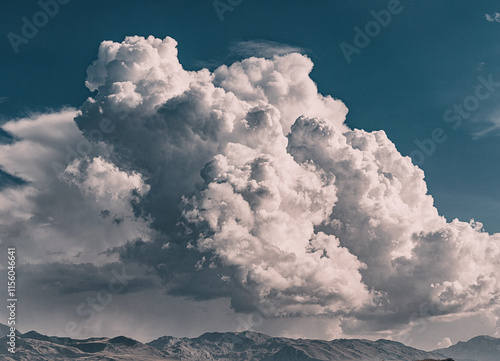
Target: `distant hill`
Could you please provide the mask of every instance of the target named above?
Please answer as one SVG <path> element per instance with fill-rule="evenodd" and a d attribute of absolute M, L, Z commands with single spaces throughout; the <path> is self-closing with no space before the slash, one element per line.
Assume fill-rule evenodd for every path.
<path fill-rule="evenodd" d="M 7 350 L 6 341 L 6 337 L 0 338 L 0 359 L 7 361 L 55 361 L 75 360 L 95 361 L 99 360 L 116 361 L 178 361 L 177 358 L 168 357 L 158 350 L 134 340 L 125 337 L 107 338 L 92 338 L 84 340 L 77 340 L 68 338 L 50 337 L 32 331 L 22 335 L 16 342 L 16 353 L 12 354 Z"/>
<path fill-rule="evenodd" d="M 6 325 L 0 323 L 0 337 L 3 337 L 9 334 L 10 332 L 10 327 Z M 16 329 L 16 334 L 19 335 L 19 333 Z"/>
<path fill-rule="evenodd" d="M 330 361 L 364 360 L 377 361 L 382 360 L 402 360 L 409 361 L 433 358 L 444 359 L 443 355 L 436 353 L 431 353 L 406 346 L 402 343 L 384 340 L 375 341 L 351 339 L 342 339 L 330 341 L 301 339 L 297 340 L 288 338 L 272 337 L 259 333 L 246 331 L 239 333 L 207 333 L 197 338 L 177 338 L 166 336 L 153 341 L 147 344 L 162 351 L 166 354 L 181 360 L 200 361 L 227 360 L 246 360 L 285 361 L 300 360 L 315 361 L 332 360 Z"/>
<path fill-rule="evenodd" d="M 147 344 L 122 336 L 111 338 L 91 338 L 83 340 L 60 337 L 49 337 L 33 331 L 18 336 L 16 355 L 9 353 L 6 346 L 7 337 L 0 338 L 0 359 L 7 361 L 23 361 L 82 360 L 91 361 L 98 360 L 121 361 L 166 361 L 170 360 L 209 361 L 215 360 L 252 361 L 364 361 L 414 361 L 427 359 L 438 360 L 446 359 L 443 355 L 435 352 L 427 352 L 406 346 L 402 343 L 384 340 L 375 341 L 351 339 L 342 339 L 330 341 L 274 337 L 254 332 L 244 332 L 208 333 L 196 338 L 177 338 L 169 336 L 161 337 Z M 5 329 L 0 323 L 0 332 Z"/>
<path fill-rule="evenodd" d="M 10 327 L 6 325 L 0 324 L 0 337 L 3 337 L 9 334 L 10 330 Z"/>
<path fill-rule="evenodd" d="M 437 350 L 434 352 L 438 352 L 448 357 L 452 357 L 457 361 L 500 361 L 500 338 L 496 338 L 488 336 L 477 336 L 466 342 L 459 342 L 456 344 L 447 348 Z"/>
<path fill-rule="evenodd" d="M 500 361 L 500 339 L 488 336 L 477 336 L 466 342 L 460 342 L 450 347 L 428 352 L 407 346 L 401 343 L 382 339 L 375 341 L 359 339 L 339 339 L 330 341 L 306 339 L 294 339 L 279 337 L 273 337 L 260 333 L 247 331 L 243 332 L 206 333 L 196 338 L 178 338 L 170 336 L 164 336 L 145 344 L 123 336 L 108 338 L 73 339 L 65 337 L 51 337 L 32 331 L 22 334 L 18 332 L 17 351 L 15 355 L 8 352 L 6 334 L 10 331 L 7 326 L 0 324 L 0 360 L 11 361 L 28 361 L 79 360 L 92 361 L 97 360 L 120 361 L 203 361 L 228 360 L 235 361 L 434 361 L 438 360 L 457 361 Z"/>

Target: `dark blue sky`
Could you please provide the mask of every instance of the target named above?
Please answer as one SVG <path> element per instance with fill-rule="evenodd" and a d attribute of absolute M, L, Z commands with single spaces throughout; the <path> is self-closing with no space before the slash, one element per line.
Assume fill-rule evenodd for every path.
<path fill-rule="evenodd" d="M 500 23 L 487 21 L 484 15 L 498 12 L 497 2 L 453 0 L 401 1 L 402 11 L 358 54 L 354 54 L 349 65 L 338 46 L 342 41 L 352 45 L 356 26 L 363 28 L 372 18 L 371 11 L 386 9 L 389 1 L 304 1 L 292 0 L 282 1 L 244 0 L 220 20 L 211 0 L 153 1 L 73 1 L 61 6 L 57 14 L 15 53 L 7 37 L 9 32 L 21 35 L 22 17 L 30 19 L 41 9 L 37 1 L 21 0 L 4 4 L 0 18 L 0 44 L 2 51 L 0 71 L 0 98 L 0 114 L 6 119 L 49 108 L 57 109 L 65 105 L 78 107 L 90 94 L 84 84 L 87 66 L 95 59 L 100 42 L 104 40 L 122 41 L 126 35 L 153 35 L 160 38 L 171 36 L 179 42 L 179 57 L 185 68 L 196 69 L 202 64 L 217 64 L 234 61 L 228 50 L 236 41 L 267 40 L 304 48 L 315 64 L 312 76 L 323 94 L 329 94 L 344 101 L 350 110 L 347 121 L 350 126 L 367 130 L 384 130 L 402 154 L 408 155 L 418 148 L 414 141 L 430 138 L 435 128 L 441 128 L 447 138 L 422 164 L 429 189 L 441 214 L 450 220 L 456 217 L 465 221 L 473 218 L 484 223 L 487 232 L 500 232 L 500 192 L 498 186 L 500 170 L 499 134 L 494 132 L 475 138 L 473 134 L 489 127 L 488 121 L 493 121 L 500 110 L 500 88 L 478 104 L 455 130 L 442 116 L 455 104 L 462 104 L 481 82 L 477 78 L 500 80 L 498 36 L 500 32 Z"/>

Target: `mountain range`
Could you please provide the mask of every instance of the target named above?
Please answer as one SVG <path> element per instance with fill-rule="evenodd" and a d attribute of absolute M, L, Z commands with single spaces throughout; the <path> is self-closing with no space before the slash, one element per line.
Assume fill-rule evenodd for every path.
<path fill-rule="evenodd" d="M 180 338 L 169 336 L 164 336 L 145 344 L 123 336 L 111 338 L 91 338 L 83 340 L 64 337 L 49 337 L 33 331 L 18 335 L 15 355 L 7 351 L 7 327 L 0 324 L 0 358 L 7 361 L 92 360 L 123 361 L 158 361 L 162 360 L 197 361 L 229 360 L 240 361 L 350 361 L 358 360 L 369 361 L 408 361 L 427 360 L 484 361 L 500 361 L 500 339 L 487 336 L 478 336 L 466 342 L 460 342 L 448 348 L 428 352 L 407 346 L 402 343 L 382 339 L 375 341 L 360 339 L 339 339 L 330 341 L 306 339 L 295 339 L 280 337 L 273 337 L 260 333 L 248 331 L 242 332 L 206 333 L 196 338 Z"/>
<path fill-rule="evenodd" d="M 500 338 L 496 338 L 488 336 L 477 336 L 466 342 L 459 342 L 456 344 L 445 349 L 440 349 L 435 351 L 442 353 L 459 361 L 500 361 Z"/>

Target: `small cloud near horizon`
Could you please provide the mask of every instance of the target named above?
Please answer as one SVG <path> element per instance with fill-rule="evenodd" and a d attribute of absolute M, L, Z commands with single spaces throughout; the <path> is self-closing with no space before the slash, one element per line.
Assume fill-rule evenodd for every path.
<path fill-rule="evenodd" d="M 448 337 L 444 337 L 439 343 L 438 341 L 437 347 L 440 348 L 447 348 L 453 345 L 453 344 L 450 338 Z"/>

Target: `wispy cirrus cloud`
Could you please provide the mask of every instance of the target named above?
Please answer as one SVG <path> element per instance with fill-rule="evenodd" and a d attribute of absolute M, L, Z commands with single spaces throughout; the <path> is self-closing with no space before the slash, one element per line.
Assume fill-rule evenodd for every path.
<path fill-rule="evenodd" d="M 484 137 L 488 135 L 492 135 L 494 133 L 498 135 L 498 131 L 500 128 L 500 118 L 496 117 L 488 121 L 487 124 L 490 126 L 487 126 L 482 129 L 477 131 L 472 134 L 474 140 L 475 139 L 476 140 L 480 138 Z"/>
<path fill-rule="evenodd" d="M 224 57 L 220 57 L 211 59 L 197 60 L 191 62 L 190 66 L 197 68 L 207 68 L 212 70 L 224 64 L 231 64 L 236 60 L 252 57 L 257 57 L 269 59 L 273 58 L 275 56 L 281 56 L 293 53 L 308 54 L 311 50 L 295 46 L 262 39 L 256 39 L 258 40 L 240 41 L 234 41 L 229 47 L 229 53 Z"/>
<path fill-rule="evenodd" d="M 485 17 L 488 22 L 500 22 L 500 13 L 497 12 L 491 15 L 489 14 L 485 14 Z"/>
<path fill-rule="evenodd" d="M 284 55 L 295 52 L 300 53 L 307 53 L 307 49 L 296 46 L 281 43 L 267 40 L 259 40 L 241 41 L 233 43 L 230 47 L 230 53 L 233 55 L 237 55 L 246 57 L 253 56 L 259 57 L 270 58 L 276 55 Z"/>

